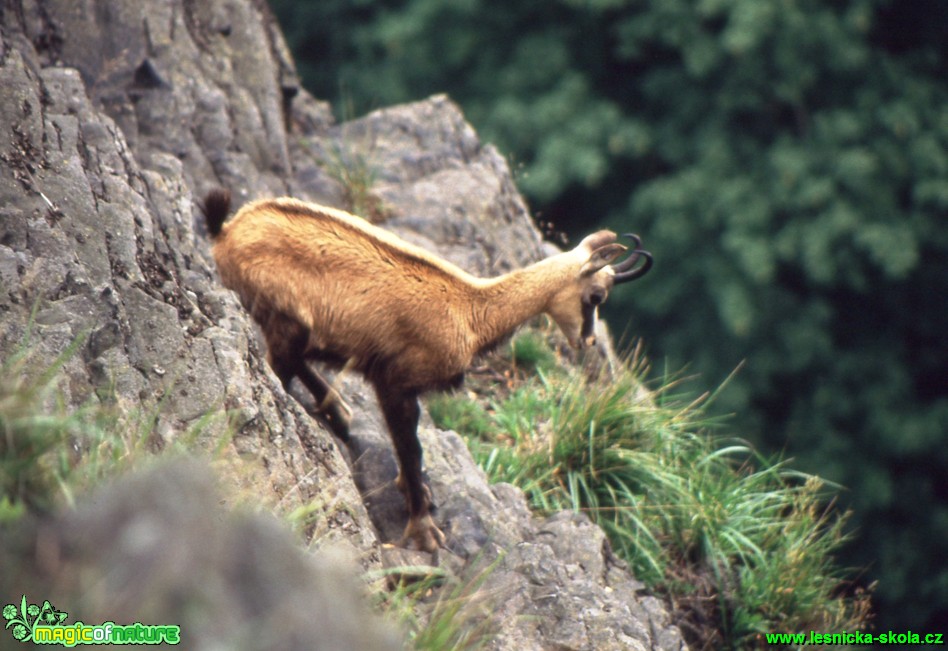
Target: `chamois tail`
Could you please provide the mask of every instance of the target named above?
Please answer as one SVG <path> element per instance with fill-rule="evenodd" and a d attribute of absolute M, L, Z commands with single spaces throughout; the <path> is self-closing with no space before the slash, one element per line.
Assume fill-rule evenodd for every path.
<path fill-rule="evenodd" d="M 209 235 L 213 238 L 219 237 L 222 229 L 222 226 L 230 211 L 231 197 L 229 190 L 220 188 L 209 191 L 204 200 L 203 209 Z"/>

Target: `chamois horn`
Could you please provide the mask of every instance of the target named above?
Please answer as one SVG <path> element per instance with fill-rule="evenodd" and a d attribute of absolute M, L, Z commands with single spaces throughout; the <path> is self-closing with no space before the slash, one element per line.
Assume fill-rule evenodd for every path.
<path fill-rule="evenodd" d="M 627 233 L 622 236 L 632 240 L 634 244 L 634 249 L 631 255 L 624 260 L 611 266 L 615 273 L 614 280 L 614 284 L 618 284 L 636 279 L 641 277 L 647 273 L 653 264 L 653 258 L 649 252 L 641 249 L 641 239 L 637 234 Z M 637 268 L 633 268 L 638 262 L 640 258 L 644 258 L 644 263 Z"/>

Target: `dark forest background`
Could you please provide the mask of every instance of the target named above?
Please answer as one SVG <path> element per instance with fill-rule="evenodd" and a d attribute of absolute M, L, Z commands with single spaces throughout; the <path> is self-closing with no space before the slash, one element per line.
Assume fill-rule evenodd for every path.
<path fill-rule="evenodd" d="M 269 0 L 291 44 L 308 90 L 332 102 L 340 120 L 442 91 L 458 102 L 483 139 L 492 142 L 508 157 L 536 217 L 575 238 L 599 226 L 640 233 L 656 260 L 656 269 L 632 290 L 614 295 L 605 316 L 620 334 L 643 339 L 655 371 L 696 375 L 695 390 L 716 386 L 743 364 L 714 403 L 717 412 L 732 414 L 726 429 L 771 453 L 794 458 L 794 466 L 842 485 L 840 506 L 852 509 L 854 538 L 842 563 L 855 567 L 863 585 L 876 582 L 877 630 L 943 631 L 948 618 L 948 358 L 948 3 L 941 0 L 585 0 Z"/>

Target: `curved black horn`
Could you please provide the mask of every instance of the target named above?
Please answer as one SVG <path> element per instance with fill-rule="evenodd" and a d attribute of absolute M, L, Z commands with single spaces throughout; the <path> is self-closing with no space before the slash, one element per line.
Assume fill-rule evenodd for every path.
<path fill-rule="evenodd" d="M 631 255 L 624 260 L 611 266 L 615 273 L 614 279 L 614 283 L 617 284 L 633 280 L 641 277 L 647 273 L 653 264 L 653 258 L 649 252 L 641 249 L 641 238 L 635 234 L 629 233 L 622 235 L 630 239 L 634 242 L 635 247 Z M 644 258 L 644 263 L 637 268 L 634 268 L 640 258 Z"/>
<path fill-rule="evenodd" d="M 632 240 L 633 244 L 632 251 L 629 257 L 619 263 L 612 265 L 613 270 L 617 273 L 625 272 L 631 270 L 634 265 L 638 262 L 640 256 L 643 252 L 641 248 L 642 241 L 638 235 L 631 233 L 627 233 L 622 236 Z"/>
<path fill-rule="evenodd" d="M 633 249 L 640 249 L 642 244 L 641 237 L 636 234 L 632 233 L 626 233 L 621 236 L 633 240 Z"/>

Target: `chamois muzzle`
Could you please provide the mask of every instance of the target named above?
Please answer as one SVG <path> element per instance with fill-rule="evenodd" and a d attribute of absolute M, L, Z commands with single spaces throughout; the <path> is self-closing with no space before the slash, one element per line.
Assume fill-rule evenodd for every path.
<path fill-rule="evenodd" d="M 630 256 L 624 260 L 611 266 L 615 273 L 614 278 L 614 284 L 618 284 L 639 278 L 646 274 L 652 266 L 653 262 L 651 254 L 647 251 L 641 249 L 641 238 L 637 235 L 630 233 L 622 235 L 630 239 L 634 242 L 634 248 Z M 643 258 L 644 262 L 636 268 L 636 264 Z"/>

